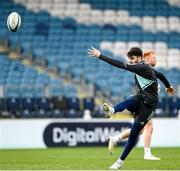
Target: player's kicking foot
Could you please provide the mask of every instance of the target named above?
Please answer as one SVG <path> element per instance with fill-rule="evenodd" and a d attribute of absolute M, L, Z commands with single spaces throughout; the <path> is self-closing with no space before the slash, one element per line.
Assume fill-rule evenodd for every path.
<path fill-rule="evenodd" d="M 113 139 L 113 137 L 109 137 L 108 140 L 108 150 L 110 155 L 114 153 L 114 147 L 115 149 L 116 144 Z"/>
<path fill-rule="evenodd" d="M 147 160 L 162 160 L 160 158 L 155 156 L 151 154 L 152 155 L 144 155 L 144 159 Z"/>
<path fill-rule="evenodd" d="M 122 167 L 123 163 L 124 162 L 120 159 L 118 159 L 113 165 L 108 168 L 110 169 L 114 169 L 112 170 L 120 169 Z"/>
<path fill-rule="evenodd" d="M 111 107 L 106 103 L 105 102 L 102 106 L 103 112 L 105 113 L 105 117 L 111 117 L 113 114 L 113 108 Z"/>

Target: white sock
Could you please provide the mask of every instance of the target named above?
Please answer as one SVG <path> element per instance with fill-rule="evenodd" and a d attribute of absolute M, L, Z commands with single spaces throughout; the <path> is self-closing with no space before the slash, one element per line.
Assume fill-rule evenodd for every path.
<path fill-rule="evenodd" d="M 120 165 L 122 166 L 124 161 L 120 159 L 119 158 L 116 162 Z"/>
<path fill-rule="evenodd" d="M 115 135 L 114 137 L 112 137 L 114 143 L 116 144 L 122 139 L 121 135 L 117 134 L 119 135 Z"/>
<path fill-rule="evenodd" d="M 147 156 L 151 156 L 152 154 L 151 153 L 151 149 L 149 148 L 144 148 L 144 155 Z"/>
<path fill-rule="evenodd" d="M 115 109 L 113 107 L 109 107 L 111 113 L 114 114 Z"/>

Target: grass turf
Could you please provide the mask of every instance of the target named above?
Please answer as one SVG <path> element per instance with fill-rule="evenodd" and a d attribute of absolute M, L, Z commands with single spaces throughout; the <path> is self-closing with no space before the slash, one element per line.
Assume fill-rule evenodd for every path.
<path fill-rule="evenodd" d="M 110 156 L 107 152 L 107 148 L 103 147 L 77 147 L 73 148 L 60 148 L 38 149 L 34 149 L 12 150 L 0 150 L 0 170 L 107 170 L 110 165 L 116 161 L 122 151 L 122 148 L 117 148 L 115 154 Z M 143 160 L 143 148 L 135 148 L 130 154 L 126 160 L 124 165 L 122 169 L 133 170 L 176 170 L 180 169 L 180 148 L 153 148 L 153 153 L 162 159 L 159 161 L 147 161 Z"/>

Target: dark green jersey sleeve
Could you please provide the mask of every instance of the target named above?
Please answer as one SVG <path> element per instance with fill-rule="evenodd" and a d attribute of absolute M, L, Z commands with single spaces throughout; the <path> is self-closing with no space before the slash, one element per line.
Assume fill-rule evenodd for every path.
<path fill-rule="evenodd" d="M 145 65 L 141 64 L 129 64 L 121 62 L 121 61 L 110 58 L 101 54 L 99 58 L 100 59 L 116 67 L 127 70 L 131 72 L 135 73 L 139 75 L 143 75 L 145 69 L 146 71 L 147 67 Z"/>
<path fill-rule="evenodd" d="M 169 88 L 170 86 L 170 84 L 166 77 L 160 72 L 154 69 L 153 69 L 155 73 L 156 77 L 157 78 L 161 81 L 162 81 L 166 88 Z"/>

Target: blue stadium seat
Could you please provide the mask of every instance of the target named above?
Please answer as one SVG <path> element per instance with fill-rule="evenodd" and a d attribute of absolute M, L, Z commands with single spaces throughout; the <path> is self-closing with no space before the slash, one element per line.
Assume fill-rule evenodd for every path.
<path fill-rule="evenodd" d="M 16 85 L 14 86 L 11 84 L 6 84 L 4 92 L 4 96 L 7 97 L 19 97 L 20 93 L 19 88 L 20 87 Z"/>
<path fill-rule="evenodd" d="M 52 118 L 65 118 L 66 117 L 66 113 L 68 112 L 64 111 L 63 111 L 56 109 L 52 111 L 51 114 Z"/>
<path fill-rule="evenodd" d="M 43 74 L 39 74 L 36 78 L 36 84 L 40 84 L 45 85 L 49 84 L 50 80 L 49 75 L 45 73 Z"/>
<path fill-rule="evenodd" d="M 39 111 L 42 110 L 46 112 L 49 112 L 51 108 L 51 104 L 49 99 L 45 97 L 39 98 L 41 97 L 37 98 L 36 97 L 37 108 Z"/>
<path fill-rule="evenodd" d="M 167 116 L 166 107 L 167 109 L 167 98 L 163 96 L 159 96 L 158 107 L 157 105 L 156 112 L 156 117 L 160 117 Z"/>
<path fill-rule="evenodd" d="M 55 110 L 66 111 L 68 108 L 68 101 L 66 97 L 62 96 L 58 96 L 56 97 L 52 97 L 52 102 L 54 111 Z"/>
<path fill-rule="evenodd" d="M 6 99 L 7 111 L 11 113 L 11 115 L 14 115 L 15 117 L 19 117 L 19 116 L 21 109 L 19 98 L 15 97 L 9 97 Z"/>
<path fill-rule="evenodd" d="M 42 109 L 38 110 L 37 110 L 35 114 L 35 117 L 40 118 L 47 118 L 51 117 L 51 113 Z"/>
<path fill-rule="evenodd" d="M 38 35 L 42 35 L 47 36 L 48 35 L 49 27 L 48 23 L 42 22 L 44 21 L 38 21 L 40 22 L 36 23 L 35 30 L 35 34 Z"/>
<path fill-rule="evenodd" d="M 180 16 L 180 12 L 179 7 L 171 6 L 173 7 L 169 8 L 168 13 L 169 16 L 175 16 L 179 17 Z"/>
<path fill-rule="evenodd" d="M 34 78 L 24 77 L 21 79 L 21 84 L 24 84 L 29 85 L 30 84 L 31 85 L 35 83 L 35 79 Z"/>
<path fill-rule="evenodd" d="M 69 17 L 66 17 L 63 21 L 63 28 L 69 29 L 73 29 L 73 31 L 76 27 L 76 22 L 73 18 Z"/>
<path fill-rule="evenodd" d="M 72 109 L 76 111 L 80 111 L 80 100 L 76 97 L 71 97 L 73 98 L 70 97 L 66 100 L 68 100 L 68 108 L 71 109 Z"/>
<path fill-rule="evenodd" d="M 37 110 L 36 102 L 35 98 L 27 97 L 24 97 L 20 98 L 20 103 L 22 108 L 20 113 L 20 117 L 23 118 L 30 118 L 35 117 L 36 111 L 37 111 L 36 108 Z"/>
<path fill-rule="evenodd" d="M 46 96 L 45 95 L 45 86 L 41 84 L 35 84 L 34 89 L 34 93 L 37 98 L 42 97 Z"/>
<path fill-rule="evenodd" d="M 116 41 L 119 41 L 117 40 L 122 41 L 127 41 L 128 39 L 129 34 L 128 33 L 128 29 L 130 29 L 126 26 L 121 25 L 117 26 L 116 37 Z"/>
<path fill-rule="evenodd" d="M 95 105 L 94 98 L 92 97 L 86 97 L 88 98 L 83 98 L 83 109 L 90 109 L 88 110 L 93 111 L 95 107 Z"/>
<path fill-rule="evenodd" d="M 64 96 L 65 94 L 67 98 L 68 97 L 72 98 L 77 96 L 77 92 L 75 86 L 73 85 L 68 85 L 70 86 L 65 86 L 64 89 Z"/>
<path fill-rule="evenodd" d="M 33 112 L 26 109 L 24 111 L 23 109 L 20 113 L 20 118 L 33 118 L 34 117 L 34 113 Z"/>
<path fill-rule="evenodd" d="M 76 82 L 80 82 L 82 79 L 83 72 L 83 68 L 81 66 L 80 68 L 76 68 L 72 69 L 72 79 Z"/>
<path fill-rule="evenodd" d="M 156 38 L 155 36 L 156 41 L 160 41 L 167 42 L 168 38 L 166 33 L 164 32 L 160 32 L 156 33 Z"/>
<path fill-rule="evenodd" d="M 95 108 L 91 115 L 93 116 L 91 117 L 98 118 L 104 118 L 104 113 L 101 108 L 97 107 L 99 108 Z"/>
<path fill-rule="evenodd" d="M 2 115 L 3 111 L 7 110 L 6 109 L 6 102 L 4 98 L 0 98 L 0 116 L 4 116 Z"/>
<path fill-rule="evenodd" d="M 177 117 L 179 113 L 180 105 L 180 98 L 179 98 L 175 96 L 173 97 L 172 97 L 168 99 L 169 109 L 169 116 L 173 117 Z"/>
<path fill-rule="evenodd" d="M 26 110 L 30 112 L 34 112 L 36 109 L 36 103 L 34 98 L 28 97 L 24 97 L 20 99 L 22 100 L 21 101 L 22 109 L 25 111 Z"/>
<path fill-rule="evenodd" d="M 52 97 L 51 100 L 53 106 L 53 110 L 51 112 L 51 116 L 54 118 L 61 118 L 66 117 L 67 112 L 68 108 L 68 104 L 67 99 L 68 98 L 61 96 L 57 97 Z"/>
<path fill-rule="evenodd" d="M 142 41 L 147 41 L 154 42 L 155 41 L 155 37 L 154 33 L 150 32 L 146 32 L 148 31 L 144 32 L 146 31 L 142 32 Z M 157 38 L 157 37 L 156 36 L 156 38 Z"/>
<path fill-rule="evenodd" d="M 56 96 L 54 97 L 63 96 L 65 94 L 64 91 L 64 87 L 57 85 L 52 85 L 49 87 L 50 93 L 49 91 L 50 96 Z"/>
<path fill-rule="evenodd" d="M 20 89 L 20 96 L 22 97 L 33 98 L 35 96 L 34 91 L 34 86 L 31 84 L 21 84 Z"/>
<path fill-rule="evenodd" d="M 77 118 L 77 112 L 75 110 L 71 109 L 72 110 L 68 110 L 67 113 L 67 117 L 70 118 Z"/>

